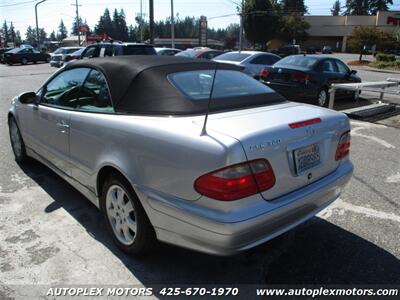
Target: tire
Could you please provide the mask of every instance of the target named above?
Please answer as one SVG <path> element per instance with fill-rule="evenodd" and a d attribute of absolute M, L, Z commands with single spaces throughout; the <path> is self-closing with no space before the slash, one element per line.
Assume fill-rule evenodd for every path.
<path fill-rule="evenodd" d="M 28 59 L 26 58 L 22 58 L 21 61 L 22 65 L 26 65 L 28 63 Z"/>
<path fill-rule="evenodd" d="M 45 61 L 46 63 L 50 63 L 50 57 L 47 57 Z"/>
<path fill-rule="evenodd" d="M 100 201 L 101 209 L 105 219 L 108 230 L 111 234 L 116 245 L 123 251 L 131 255 L 140 256 L 150 253 L 156 240 L 155 232 L 141 204 L 129 182 L 125 178 L 118 174 L 111 174 L 104 183 L 102 189 L 102 195 Z"/>
<path fill-rule="evenodd" d="M 14 117 L 10 117 L 9 120 L 9 130 L 10 140 L 15 159 L 17 163 L 21 163 L 27 160 L 26 149 L 21 135 L 18 126 Z"/>
<path fill-rule="evenodd" d="M 316 102 L 317 105 L 323 107 L 328 107 L 329 101 L 329 94 L 326 88 L 322 88 L 318 93 L 317 95 Z"/>

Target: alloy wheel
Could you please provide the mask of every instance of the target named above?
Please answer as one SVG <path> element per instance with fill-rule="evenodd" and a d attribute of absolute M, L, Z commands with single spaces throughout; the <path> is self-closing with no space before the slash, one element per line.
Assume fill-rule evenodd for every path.
<path fill-rule="evenodd" d="M 321 90 L 319 93 L 318 98 L 318 105 L 321 106 L 325 106 L 327 101 L 327 92 L 325 90 Z"/>
<path fill-rule="evenodd" d="M 10 124 L 10 136 L 12 148 L 16 157 L 18 157 L 22 156 L 22 142 L 18 127 L 17 126 L 15 122 L 16 121 L 11 121 Z"/>
<path fill-rule="evenodd" d="M 132 202 L 127 193 L 121 186 L 117 185 L 112 185 L 108 189 L 106 197 L 106 213 L 110 224 L 114 234 L 117 239 L 124 245 L 129 246 L 133 244 L 135 240 L 137 231 L 136 213 Z"/>

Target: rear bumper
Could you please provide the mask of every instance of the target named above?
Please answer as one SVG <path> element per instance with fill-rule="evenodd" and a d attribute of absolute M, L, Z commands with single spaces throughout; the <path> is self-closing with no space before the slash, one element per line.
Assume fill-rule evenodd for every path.
<path fill-rule="evenodd" d="M 318 94 L 319 90 L 315 85 L 311 84 L 306 85 L 304 84 L 285 83 L 273 82 L 268 82 L 268 86 L 289 100 L 296 101 L 302 101 L 306 102 L 313 103 Z"/>
<path fill-rule="evenodd" d="M 211 254 L 224 256 L 231 255 L 250 249 L 267 241 L 297 226 L 311 218 L 339 197 L 343 188 L 352 176 L 353 166 L 350 161 L 346 161 L 335 171 L 329 175 L 305 187 L 273 200 L 263 202 L 263 207 L 258 206 L 253 212 L 254 218 L 246 215 L 246 219 L 237 222 L 237 211 L 232 214 L 232 220 L 230 220 L 230 212 L 224 213 L 223 221 L 211 213 L 207 217 L 197 210 L 181 204 L 178 200 L 162 198 L 158 195 L 147 192 L 139 187 L 135 187 L 146 211 L 155 229 L 158 240 L 194 250 Z"/>
<path fill-rule="evenodd" d="M 50 61 L 50 66 L 55 67 L 61 67 L 63 64 L 63 62 L 61 61 Z"/>

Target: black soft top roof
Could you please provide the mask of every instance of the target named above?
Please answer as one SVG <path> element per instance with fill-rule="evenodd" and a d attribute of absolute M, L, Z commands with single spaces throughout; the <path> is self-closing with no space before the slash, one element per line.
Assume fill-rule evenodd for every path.
<path fill-rule="evenodd" d="M 238 66 L 184 57 L 147 55 L 134 55 L 130 56 L 119 56 L 88 59 L 75 61 L 65 67 L 66 70 L 81 67 L 87 67 L 96 69 L 102 72 L 107 80 L 115 111 L 136 114 L 173 114 L 196 114 L 203 113 L 207 107 L 207 101 L 194 101 L 185 96 L 169 82 L 167 75 L 172 73 L 196 70 L 213 69 L 218 65 L 218 69 L 231 70 L 240 70 Z M 282 101 L 281 97 L 274 93 L 275 97 Z M 219 109 L 216 105 L 215 110 L 227 109 L 224 107 Z"/>

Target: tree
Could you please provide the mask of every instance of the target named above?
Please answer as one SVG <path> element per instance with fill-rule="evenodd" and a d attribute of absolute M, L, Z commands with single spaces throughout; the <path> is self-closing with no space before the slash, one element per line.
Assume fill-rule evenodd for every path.
<path fill-rule="evenodd" d="M 293 43 L 306 40 L 308 36 L 307 30 L 310 28 L 310 24 L 304 20 L 304 17 L 298 14 L 293 14 L 284 17 L 281 22 L 281 28 L 280 33 L 282 34 L 279 36 L 289 43 Z"/>
<path fill-rule="evenodd" d="M 137 37 L 136 33 L 137 31 L 135 27 L 131 25 L 130 24 L 128 31 L 128 41 L 131 42 L 136 42 L 137 40 L 136 36 Z"/>
<path fill-rule="evenodd" d="M 341 9 L 341 5 L 340 0 L 336 0 L 334 3 L 332 8 L 331 9 L 332 16 L 339 16 L 340 14 Z"/>
<path fill-rule="evenodd" d="M 57 38 L 54 30 L 53 30 L 50 35 L 49 37 L 50 41 L 57 41 Z"/>
<path fill-rule="evenodd" d="M 267 0 L 245 0 L 243 10 L 244 15 L 243 19 L 244 25 L 244 29 L 247 39 L 253 43 L 253 45 L 259 44 L 263 50 L 266 48 L 266 43 L 270 40 L 275 37 L 279 30 L 279 22 L 280 18 L 278 9 L 273 1 Z"/>
<path fill-rule="evenodd" d="M 114 36 L 113 25 L 110 14 L 109 10 L 106 8 L 103 14 L 100 18 L 97 25 L 95 26 L 95 30 L 94 30 L 97 35 L 101 35 L 106 34 L 112 37 Z"/>
<path fill-rule="evenodd" d="M 388 11 L 389 7 L 389 5 L 391 5 L 393 4 L 393 0 L 370 0 L 369 7 L 369 12 L 374 15 L 379 11 Z"/>
<path fill-rule="evenodd" d="M 37 44 L 36 30 L 34 29 L 30 26 L 28 26 L 25 36 L 26 36 L 25 42 L 26 41 L 30 44 L 36 46 Z"/>
<path fill-rule="evenodd" d="M 308 9 L 304 2 L 304 0 L 282 0 L 280 5 L 282 10 L 283 14 L 287 14 L 285 15 L 296 13 L 294 14 L 299 14 L 303 15 L 307 13 L 308 11 Z"/>
<path fill-rule="evenodd" d="M 58 29 L 57 39 L 60 41 L 64 39 L 68 36 L 68 32 L 66 28 L 62 19 L 61 19 Z"/>
<path fill-rule="evenodd" d="M 71 32 L 72 35 L 78 35 L 79 33 L 78 22 L 78 18 L 75 16 L 72 23 Z M 88 25 L 81 19 L 83 18 L 79 17 L 79 27 L 82 26 Z"/>
<path fill-rule="evenodd" d="M 369 6 L 370 8 L 369 1 L 371 0 L 346 0 L 345 8 L 346 8 L 344 15 L 368 15 L 369 13 Z"/>
<path fill-rule="evenodd" d="M 224 43 L 224 47 L 227 49 L 234 49 L 239 39 L 240 28 L 239 24 L 231 24 L 225 29 L 227 30 L 222 30 L 220 31 L 225 32 Z"/>
<path fill-rule="evenodd" d="M 45 28 L 39 28 L 39 46 L 41 43 L 42 45 L 44 41 L 47 40 L 47 34 L 44 29 Z"/>
<path fill-rule="evenodd" d="M 9 39 L 9 29 L 7 23 L 7 21 L 5 20 L 2 27 L 3 37 L 5 46 L 7 46 L 7 44 L 10 40 Z"/>
<path fill-rule="evenodd" d="M 9 32 L 10 40 L 11 40 L 14 46 L 15 46 L 16 42 L 16 36 L 15 29 L 12 22 L 10 23 Z"/>
<path fill-rule="evenodd" d="M 21 35 L 19 30 L 16 31 L 15 42 L 15 46 L 17 46 L 17 47 L 21 45 L 22 41 Z"/>
<path fill-rule="evenodd" d="M 364 46 L 371 46 L 377 44 L 380 40 L 380 38 L 382 34 L 379 30 L 374 27 L 365 27 L 361 26 L 355 28 L 352 33 L 349 43 L 354 49 L 359 49 L 360 53 L 359 60 L 360 62 L 362 60 L 362 56 L 364 53 Z"/>
<path fill-rule="evenodd" d="M 112 23 L 114 35 L 113 36 L 114 39 L 123 41 L 127 41 L 129 37 L 128 29 L 126 23 L 124 10 L 122 8 L 120 12 L 118 12 L 116 8 L 114 11 Z"/>

